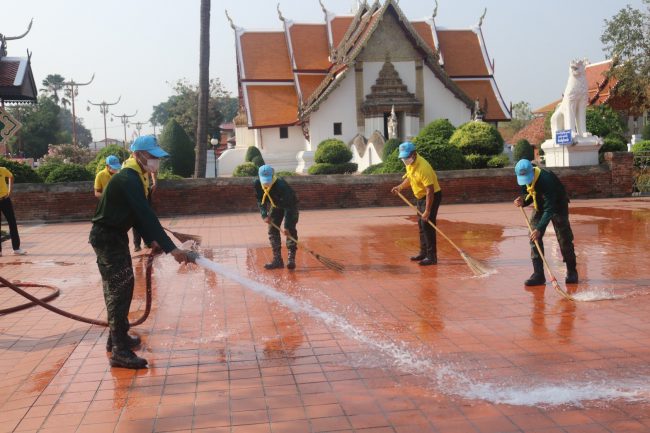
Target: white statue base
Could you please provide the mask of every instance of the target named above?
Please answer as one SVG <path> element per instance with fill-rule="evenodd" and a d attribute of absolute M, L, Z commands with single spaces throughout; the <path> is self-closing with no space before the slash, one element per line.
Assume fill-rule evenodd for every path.
<path fill-rule="evenodd" d="M 308 169 L 315 163 L 314 159 L 315 155 L 315 151 L 299 151 L 296 156 L 297 165 L 296 170 L 295 168 L 296 173 L 303 174 L 308 174 Z"/>
<path fill-rule="evenodd" d="M 548 139 L 540 146 L 544 152 L 546 167 L 565 167 L 599 165 L 599 156 L 598 151 L 602 144 L 602 139 L 596 136 L 579 137 L 574 138 L 572 144 L 564 145 L 558 145 L 554 139 Z"/>
<path fill-rule="evenodd" d="M 247 148 L 234 147 L 236 148 L 226 150 L 222 153 L 218 159 L 217 164 L 217 172 L 219 177 L 230 177 L 237 166 L 245 162 L 245 158 L 247 150 Z"/>

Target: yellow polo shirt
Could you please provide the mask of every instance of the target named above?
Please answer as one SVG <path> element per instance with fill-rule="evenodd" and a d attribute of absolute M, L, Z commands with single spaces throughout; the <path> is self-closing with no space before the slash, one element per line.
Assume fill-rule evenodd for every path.
<path fill-rule="evenodd" d="M 13 174 L 6 168 L 4 167 L 0 167 L 0 199 L 6 197 L 8 194 L 8 180 L 9 178 L 13 178 Z"/>
<path fill-rule="evenodd" d="M 95 191 L 99 192 L 103 192 L 105 189 L 113 174 L 112 175 L 106 166 L 104 169 L 97 173 L 95 178 L 94 187 Z"/>
<path fill-rule="evenodd" d="M 440 191 L 441 189 L 439 185 L 436 173 L 428 162 L 421 156 L 417 155 L 413 164 L 406 166 L 406 173 L 402 178 L 408 178 L 414 195 L 418 199 L 423 199 L 426 195 L 426 187 L 433 185 L 434 193 Z"/>

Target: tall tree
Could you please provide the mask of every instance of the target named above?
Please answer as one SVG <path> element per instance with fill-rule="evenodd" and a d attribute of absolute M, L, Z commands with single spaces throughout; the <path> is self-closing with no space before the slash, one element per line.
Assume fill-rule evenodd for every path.
<path fill-rule="evenodd" d="M 642 0 L 645 7 L 640 10 L 633 8 L 629 5 L 622 9 L 609 20 L 605 19 L 605 29 L 601 37 L 605 53 L 614 60 L 614 65 L 610 73 L 618 79 L 619 83 L 615 89 L 615 93 L 628 97 L 639 111 L 650 108 L 650 23 L 650 0 Z"/>
<path fill-rule="evenodd" d="M 59 74 L 48 74 L 42 82 L 43 87 L 42 91 L 46 93 L 57 105 L 60 102 L 59 93 L 63 88 L 63 84 L 65 80 L 65 78 Z"/>
<path fill-rule="evenodd" d="M 176 120 L 171 119 L 164 128 L 160 138 L 160 146 L 170 154 L 170 158 L 165 158 L 164 165 L 170 168 L 173 174 L 179 175 L 185 177 L 191 177 L 194 171 L 195 157 L 194 146 L 190 138 Z"/>
<path fill-rule="evenodd" d="M 512 119 L 510 124 L 515 133 L 520 130 L 526 126 L 530 122 L 533 117 L 529 102 L 521 101 L 512 106 Z"/>
<path fill-rule="evenodd" d="M 198 118 L 195 143 L 196 153 L 194 176 L 197 178 L 204 178 L 206 167 L 206 156 L 208 135 L 207 131 L 208 107 L 210 93 L 209 66 L 209 53 L 210 43 L 209 39 L 210 29 L 210 12 L 211 4 L 210 0 L 201 0 L 200 25 L 200 60 L 198 108 Z"/>
<path fill-rule="evenodd" d="M 23 125 L 14 140 L 10 144 L 11 152 L 16 154 L 20 153 L 28 157 L 39 158 L 48 152 L 48 144 L 58 144 L 60 125 L 58 117 L 61 108 L 54 102 L 52 98 L 43 95 L 38 98 L 38 104 L 31 106 L 20 106 L 11 108 L 10 111 Z"/>

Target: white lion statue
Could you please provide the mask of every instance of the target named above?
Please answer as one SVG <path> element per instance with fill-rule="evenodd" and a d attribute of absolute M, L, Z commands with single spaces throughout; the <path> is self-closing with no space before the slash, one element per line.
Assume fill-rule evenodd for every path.
<path fill-rule="evenodd" d="M 586 131 L 586 110 L 588 103 L 588 88 L 585 70 L 588 62 L 585 58 L 581 60 L 574 60 L 570 62 L 569 76 L 562 100 L 551 117 L 551 127 L 553 140 L 558 130 L 571 130 L 574 137 L 582 136 L 585 137 L 592 135 Z"/>

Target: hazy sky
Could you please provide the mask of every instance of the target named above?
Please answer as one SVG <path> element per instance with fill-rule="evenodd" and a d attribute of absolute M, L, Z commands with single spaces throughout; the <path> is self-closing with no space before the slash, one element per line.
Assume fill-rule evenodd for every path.
<path fill-rule="evenodd" d="M 138 113 L 134 120 L 148 122 L 154 105 L 166 100 L 172 93 L 170 84 L 182 78 L 198 82 L 199 0 L 0 0 L 0 32 L 10 37 L 22 33 L 33 16 L 35 24 L 26 38 L 8 43 L 8 56 L 24 56 L 28 48 L 33 53 L 32 66 L 38 88 L 46 75 L 56 73 L 80 82 L 96 74 L 94 83 L 80 89 L 77 99 L 77 112 L 96 139 L 104 139 L 103 119 L 97 106 L 86 112 L 87 100 L 112 102 L 121 96 L 121 102 L 110 110 L 116 115 Z M 587 57 L 592 63 L 605 59 L 600 40 L 606 18 L 610 18 L 627 4 L 640 9 L 643 0 L 440 0 L 436 25 L 454 28 L 468 28 L 476 24 L 485 7 L 488 11 L 483 26 L 488 52 L 495 61 L 495 77 L 506 102 L 528 101 L 534 109 L 560 97 L 566 84 L 568 63 L 572 58 Z M 226 1 L 212 0 L 210 76 L 220 78 L 225 87 L 236 95 L 236 73 L 234 35 L 225 17 L 224 8 L 228 10 L 236 25 L 252 29 L 282 29 L 276 10 L 277 0 L 248 0 Z M 279 0 L 284 17 L 297 22 L 323 22 L 323 15 L 317 0 Z M 400 0 L 399 5 L 410 19 L 420 19 L 432 15 L 434 0 Z M 354 2 L 350 0 L 322 0 L 328 9 L 339 14 L 348 14 Z M 123 138 L 123 126 L 117 120 L 109 123 L 109 138 Z M 143 134 L 152 132 L 151 125 L 143 127 Z M 128 131 L 129 140 L 133 131 L 131 126 Z"/>

